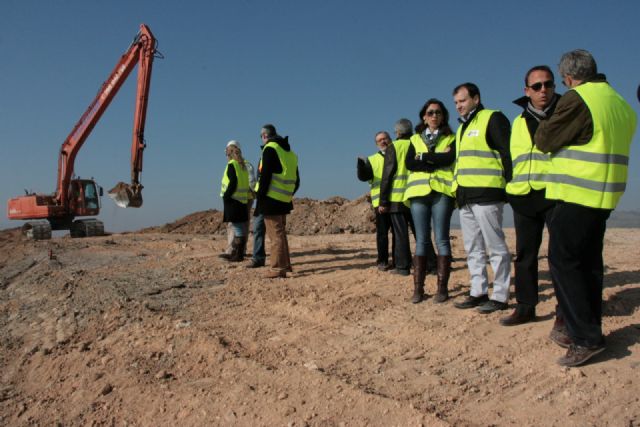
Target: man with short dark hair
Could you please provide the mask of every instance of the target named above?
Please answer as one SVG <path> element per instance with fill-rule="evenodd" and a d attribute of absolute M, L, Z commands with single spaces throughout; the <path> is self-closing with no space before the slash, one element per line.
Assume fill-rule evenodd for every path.
<path fill-rule="evenodd" d="M 533 143 L 533 136 L 540 122 L 547 119 L 553 112 L 559 97 L 555 92 L 554 76 L 550 68 L 544 64 L 532 68 L 526 73 L 524 91 L 525 95 L 515 100 L 515 104 L 523 108 L 523 112 L 513 120 L 510 142 L 510 149 L 513 171 L 513 178 L 506 186 L 507 198 L 512 207 L 516 237 L 515 280 L 515 291 L 517 304 L 512 314 L 501 319 L 500 323 L 505 326 L 512 326 L 534 321 L 536 317 L 535 309 L 538 302 L 538 255 L 545 225 L 549 220 L 554 203 L 544 197 L 550 163 L 549 156 L 538 150 Z"/>
<path fill-rule="evenodd" d="M 569 90 L 561 97 L 553 114 L 548 120 L 541 122 L 533 139 L 540 152 L 551 153 L 551 165 L 546 190 L 546 198 L 557 201 L 549 224 L 549 264 L 559 306 L 566 325 L 566 340 L 557 341 L 558 331 L 552 331 L 550 338 L 564 347 L 569 342 L 567 353 L 557 361 L 560 366 L 579 366 L 604 350 L 605 344 L 602 329 L 603 250 L 606 222 L 611 212 L 616 206 L 626 187 L 630 146 L 637 123 L 636 114 L 626 101 L 608 84 L 603 74 L 598 74 L 596 62 L 590 53 L 584 50 L 576 50 L 563 54 L 559 66 L 559 73 Z"/>
<path fill-rule="evenodd" d="M 485 314 L 506 309 L 509 294 L 511 259 L 502 228 L 503 208 L 505 201 L 505 185 L 511 178 L 511 160 L 509 150 L 510 122 L 500 111 L 486 110 L 482 104 L 478 87 L 472 83 L 465 83 L 456 87 L 453 92 L 454 101 L 459 114 L 460 125 L 456 134 L 456 147 L 457 159 L 455 164 L 453 188 L 460 213 L 460 220 L 471 283 L 470 293 L 465 300 L 454 304 L 455 308 L 466 309 L 477 307 L 478 311 Z M 487 257 L 490 262 L 494 273 L 493 290 L 491 300 L 488 295 Z"/>
<path fill-rule="evenodd" d="M 271 242 L 270 252 L 271 270 L 266 274 L 266 278 L 285 278 L 287 271 L 291 271 L 291 266 L 287 235 L 286 234 L 286 216 L 293 208 L 292 199 L 300 184 L 298 169 L 298 160 L 296 154 L 292 151 L 287 137 L 282 137 L 278 135 L 273 125 L 268 124 L 262 127 L 261 136 L 264 145 L 259 167 L 260 176 L 256 192 L 256 215 L 264 214 L 267 234 Z"/>

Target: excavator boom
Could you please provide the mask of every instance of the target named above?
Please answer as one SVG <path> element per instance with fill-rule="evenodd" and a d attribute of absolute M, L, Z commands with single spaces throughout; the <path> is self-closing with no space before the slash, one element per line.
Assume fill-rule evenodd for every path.
<path fill-rule="evenodd" d="M 64 206 L 68 198 L 69 184 L 74 172 L 75 157 L 97 123 L 135 66 L 138 65 L 137 87 L 132 146 L 131 147 L 131 184 L 119 183 L 108 193 L 120 207 L 140 207 L 142 203 L 140 176 L 142 169 L 143 151 L 145 147 L 144 136 L 144 130 L 153 59 L 156 51 L 156 40 L 148 27 L 142 23 L 139 32 L 128 49 L 122 56 L 94 99 L 66 139 L 60 150 L 56 196 L 57 203 Z"/>

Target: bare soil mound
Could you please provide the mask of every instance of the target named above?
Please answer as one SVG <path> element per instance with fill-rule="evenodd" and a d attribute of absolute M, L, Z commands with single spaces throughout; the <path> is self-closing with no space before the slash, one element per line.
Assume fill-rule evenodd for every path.
<path fill-rule="evenodd" d="M 298 198 L 293 201 L 294 209 L 287 218 L 287 232 L 292 235 L 340 234 L 345 233 L 369 233 L 375 230 L 375 215 L 371 206 L 370 199 L 366 195 L 354 200 L 350 200 L 340 197 L 333 197 L 329 199 L 320 201 L 307 198 Z M 148 232 L 175 233 L 186 234 L 205 234 L 226 233 L 226 226 L 222 221 L 222 212 L 215 210 L 208 210 L 194 213 L 162 226 L 147 228 L 140 232 Z"/>

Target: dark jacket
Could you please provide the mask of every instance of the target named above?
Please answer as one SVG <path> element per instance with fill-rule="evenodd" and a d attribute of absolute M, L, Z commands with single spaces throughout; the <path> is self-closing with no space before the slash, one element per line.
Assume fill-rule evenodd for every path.
<path fill-rule="evenodd" d="M 583 145 L 591 141 L 593 134 L 593 122 L 590 111 L 584 101 L 577 92 L 573 90 L 568 90 L 560 99 L 557 104 L 556 108 L 552 117 L 540 124 L 534 137 L 535 144 L 542 152 L 549 153 L 547 152 L 555 153 L 563 147 L 569 145 Z M 606 77 L 602 74 L 598 74 L 588 82 L 593 82 L 606 83 Z"/>
<path fill-rule="evenodd" d="M 405 206 L 403 202 L 390 202 L 391 189 L 394 177 L 396 174 L 398 165 L 397 164 L 395 145 L 392 142 L 386 149 L 383 170 L 380 187 L 380 206 L 388 207 L 390 213 L 409 212 L 409 208 Z M 409 139 L 412 135 L 403 135 L 397 139 Z M 404 159 L 399 159 L 400 161 L 404 161 Z"/>
<path fill-rule="evenodd" d="M 231 222 L 235 223 L 248 221 L 249 217 L 248 212 L 248 205 L 244 204 L 237 200 L 231 198 L 237 187 L 238 180 L 236 174 L 235 167 L 228 167 L 226 174 L 229 180 L 228 186 L 223 196 L 223 203 L 224 207 L 223 216 L 223 222 Z"/>
<path fill-rule="evenodd" d="M 488 123 L 486 134 L 486 138 L 488 146 L 499 153 L 502 162 L 503 172 L 503 176 L 507 182 L 511 180 L 512 176 L 512 165 L 509 148 L 510 132 L 510 122 L 502 112 L 496 111 L 491 116 Z M 468 187 L 458 186 L 456 193 L 456 202 L 459 207 L 472 203 L 492 203 L 506 201 L 506 193 L 504 189 L 487 187 Z M 483 105 L 479 104 L 477 108 L 461 126 L 462 134 L 469 123 L 480 110 L 484 109 Z"/>
<path fill-rule="evenodd" d="M 552 207 L 556 202 L 545 198 L 545 190 L 532 190 L 527 195 L 515 195 L 507 194 L 507 199 L 514 211 L 523 215 L 534 215 L 539 212 L 542 212 Z M 525 121 L 533 144 L 535 134 L 540 122 L 548 119 L 553 114 L 560 96 L 556 94 L 550 104 L 546 111 L 547 119 L 538 120 L 528 108 L 530 102 L 528 97 L 523 96 L 513 101 L 513 103 L 523 108 L 522 116 Z"/>
<path fill-rule="evenodd" d="M 287 215 L 293 208 L 293 204 L 284 202 L 267 197 L 267 193 L 270 185 L 273 174 L 283 173 L 282 165 L 276 151 L 270 147 L 265 147 L 262 152 L 261 163 L 261 169 L 259 166 L 259 189 L 256 195 L 256 207 L 254 211 L 255 216 L 262 214 L 267 216 L 274 215 Z M 276 136 L 268 142 L 275 142 L 286 151 L 291 151 L 287 137 Z M 298 169 L 296 169 L 296 180 L 294 193 L 298 190 L 300 182 Z"/>

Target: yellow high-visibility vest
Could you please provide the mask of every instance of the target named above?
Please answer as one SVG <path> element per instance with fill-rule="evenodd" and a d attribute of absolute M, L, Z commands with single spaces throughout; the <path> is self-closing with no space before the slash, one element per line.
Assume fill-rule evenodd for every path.
<path fill-rule="evenodd" d="M 433 172 L 413 171 L 409 171 L 409 176 L 405 193 L 405 201 L 415 197 L 425 196 L 429 194 L 432 190 L 453 197 L 452 187 L 453 179 L 453 164 L 447 167 L 437 169 Z M 455 142 L 455 135 L 439 136 L 436 141 L 435 152 L 438 153 L 446 152 L 450 145 Z M 415 150 L 416 154 L 426 153 L 429 151 L 422 134 L 414 134 L 410 140 Z"/>
<path fill-rule="evenodd" d="M 373 178 L 369 182 L 371 187 L 370 192 L 371 201 L 374 208 L 378 208 L 380 201 L 380 186 L 384 164 L 384 155 L 379 152 L 368 157 L 368 160 L 372 167 L 373 174 Z"/>
<path fill-rule="evenodd" d="M 266 195 L 268 197 L 283 202 L 287 203 L 292 201 L 294 191 L 297 177 L 296 174 L 298 163 L 297 155 L 292 151 L 286 151 L 278 143 L 270 141 L 264 146 L 263 151 L 268 147 L 273 148 L 276 152 L 282 167 L 282 172 L 277 174 L 273 172 L 271 179 L 270 185 Z M 259 171 L 262 172 L 262 161 L 260 161 Z M 259 188 L 259 181 L 256 187 L 256 193 Z"/>
<path fill-rule="evenodd" d="M 551 167 L 545 197 L 555 200 L 561 200 L 593 208 L 614 209 L 626 188 L 630 147 L 637 122 L 636 114 L 630 106 L 607 82 L 588 82 L 573 88 L 584 101 L 590 111 L 593 123 L 593 137 L 587 144 L 567 146 L 551 155 Z"/>
<path fill-rule="evenodd" d="M 249 174 L 247 168 L 242 168 L 238 161 L 232 158 L 227 164 L 222 179 L 220 197 L 222 197 L 226 191 L 229 183 L 229 179 L 227 173 L 229 166 L 234 168 L 237 180 L 236 188 L 234 192 L 231 196 L 231 198 L 239 201 L 244 204 L 248 203 L 249 193 Z"/>
<path fill-rule="evenodd" d="M 478 112 L 462 132 L 463 124 L 460 125 L 456 133 L 456 161 L 454 171 L 454 180 L 452 188 L 455 193 L 458 186 L 468 187 L 505 188 L 506 183 L 503 174 L 503 168 L 499 153 L 488 146 L 486 139 L 486 132 L 490 118 L 494 111 L 483 109 Z"/>
<path fill-rule="evenodd" d="M 526 195 L 532 190 L 541 190 L 545 188 L 549 170 L 551 166 L 549 155 L 541 152 L 533 143 L 525 118 L 521 114 L 513 121 L 510 143 L 510 151 L 513 169 L 513 176 L 511 181 L 506 184 L 506 193 L 513 195 Z"/>
<path fill-rule="evenodd" d="M 406 154 L 410 144 L 410 139 L 400 139 L 393 141 L 395 152 L 397 168 L 391 186 L 391 193 L 388 200 L 391 202 L 404 203 L 404 194 L 406 187 L 409 172 L 406 167 L 405 162 Z"/>

